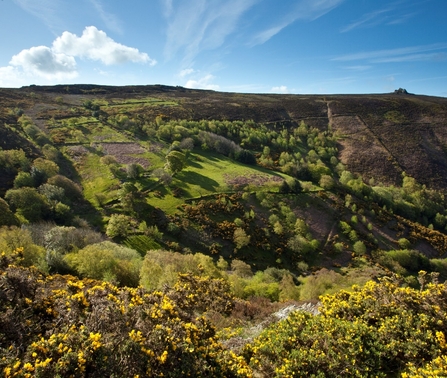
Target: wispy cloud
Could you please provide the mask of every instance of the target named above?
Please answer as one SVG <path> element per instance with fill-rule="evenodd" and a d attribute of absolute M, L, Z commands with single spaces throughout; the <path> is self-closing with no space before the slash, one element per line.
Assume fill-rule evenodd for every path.
<path fill-rule="evenodd" d="M 386 7 L 364 14 L 360 18 L 346 26 L 340 30 L 343 33 L 351 31 L 358 28 L 367 28 L 385 24 L 386 25 L 394 25 L 401 24 L 406 22 L 417 14 L 416 12 L 410 12 L 406 9 L 412 4 L 407 5 L 406 6 L 402 0 L 390 4 Z"/>
<path fill-rule="evenodd" d="M 440 55 L 439 53 L 423 54 L 427 52 L 443 50 L 447 49 L 447 43 L 436 43 L 433 44 L 401 48 L 380 50 L 343 55 L 332 59 L 332 61 L 359 61 L 364 60 L 373 63 L 377 63 L 394 62 L 414 60 L 431 60 Z"/>
<path fill-rule="evenodd" d="M 89 0 L 96 10 L 104 23 L 109 29 L 120 34 L 122 34 L 123 33 L 122 26 L 121 22 L 116 15 L 113 14 L 106 11 L 101 0 Z"/>
<path fill-rule="evenodd" d="M 184 77 L 190 75 L 195 72 L 194 69 L 190 68 L 186 69 L 184 69 L 180 71 L 179 75 L 180 77 Z"/>
<path fill-rule="evenodd" d="M 20 6 L 23 10 L 42 20 L 49 28 L 54 30 L 58 29 L 62 27 L 63 23 L 58 15 L 60 8 L 60 2 L 56 0 L 41 0 L 37 1 L 33 0 L 14 0 L 14 2 Z"/>
<path fill-rule="evenodd" d="M 255 36 L 251 42 L 252 47 L 266 42 L 286 27 L 298 20 L 312 21 L 317 19 L 329 12 L 343 3 L 345 0 L 301 0 L 291 9 L 290 9 L 287 15 L 283 17 L 281 21 L 262 31 Z"/>
<path fill-rule="evenodd" d="M 356 65 L 354 66 L 350 66 L 342 67 L 345 69 L 355 71 L 364 71 L 368 70 L 373 67 L 370 65 Z"/>
<path fill-rule="evenodd" d="M 162 0 L 163 12 L 165 17 L 169 17 L 172 13 L 173 9 L 173 0 Z"/>
<path fill-rule="evenodd" d="M 353 22 L 340 30 L 344 33 L 360 27 L 370 27 L 375 26 L 384 22 L 384 20 L 388 19 L 388 14 L 395 9 L 392 7 L 382 9 L 371 12 L 364 15 L 358 20 Z"/>
<path fill-rule="evenodd" d="M 190 65 L 194 59 L 201 51 L 214 49 L 219 47 L 224 43 L 225 39 L 235 31 L 241 16 L 259 0 L 213 0 L 215 1 L 203 0 L 178 1 L 164 0 L 165 14 L 168 22 L 167 33 L 167 40 L 165 48 L 165 55 L 167 59 L 173 58 L 177 53 L 182 52 L 184 65 Z"/>

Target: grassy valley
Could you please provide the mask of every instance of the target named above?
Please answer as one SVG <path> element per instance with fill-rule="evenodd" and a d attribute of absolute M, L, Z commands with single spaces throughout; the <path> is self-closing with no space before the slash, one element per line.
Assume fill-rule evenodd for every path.
<path fill-rule="evenodd" d="M 86 85 L 0 89 L 0 224 L 2 329 L 10 328 L 12 332 L 0 332 L 1 367 L 6 376 L 112 376 L 113 369 L 127 368 L 127 376 L 279 376 L 417 376 L 419 367 L 429 372 L 445 368 L 445 311 L 435 310 L 444 306 L 447 271 L 447 99 L 405 94 L 319 96 L 233 94 L 163 86 L 113 87 Z M 287 323 L 276 324 L 274 313 L 282 308 L 310 303 L 314 305 L 321 300 L 320 316 L 300 312 Z M 99 317 L 100 311 L 109 311 L 110 325 L 102 324 Z M 352 332 L 352 338 L 342 344 L 338 332 Z M 327 344 L 320 343 L 322 333 L 331 335 Z M 52 341 L 62 346 L 62 353 L 55 350 Z M 425 336 L 410 334 L 420 328 Z M 175 360 L 189 361 L 180 367 Z M 401 330 L 391 331 L 398 322 Z M 14 325 L 8 319 L 17 315 Z"/>

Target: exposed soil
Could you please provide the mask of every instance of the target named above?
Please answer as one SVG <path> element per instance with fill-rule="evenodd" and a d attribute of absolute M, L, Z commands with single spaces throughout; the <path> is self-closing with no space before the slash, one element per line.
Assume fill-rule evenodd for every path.
<path fill-rule="evenodd" d="M 114 156 L 119 164 L 130 164 L 134 163 L 139 164 L 145 168 L 146 168 L 151 164 L 146 158 L 135 156 L 146 152 L 146 150 L 136 143 L 101 143 L 100 145 L 102 149 L 105 154 Z"/>

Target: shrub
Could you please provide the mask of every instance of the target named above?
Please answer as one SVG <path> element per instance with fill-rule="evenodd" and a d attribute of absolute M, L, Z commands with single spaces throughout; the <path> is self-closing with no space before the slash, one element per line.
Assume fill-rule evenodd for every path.
<path fill-rule="evenodd" d="M 243 353 L 247 361 L 255 371 L 267 376 L 278 377 L 290 376 L 307 377 L 338 377 L 342 376 L 361 377 L 381 377 L 396 376 L 401 372 L 403 377 L 424 376 L 444 376 L 445 368 L 443 357 L 445 350 L 445 340 L 447 313 L 443 310 L 447 304 L 446 288 L 444 284 L 428 283 L 425 271 L 418 277 L 425 285 L 421 291 L 402 286 L 400 282 L 394 279 L 385 278 L 377 282 L 370 281 L 363 288 L 355 287 L 351 292 L 343 291 L 322 298 L 321 315 L 316 316 L 301 312 L 292 313 L 287 319 L 266 329 L 254 342 L 246 346 Z M 421 373 L 423 368 L 435 375 L 415 375 L 416 372 Z M 415 367 L 420 366 L 422 360 L 427 364 L 418 371 Z"/>
<path fill-rule="evenodd" d="M 0 261 L 0 285 L 4 299 L 0 305 L 0 370 L 4 376 L 73 377 L 122 377 L 151 376 L 180 377 L 184 376 L 203 377 L 250 377 L 251 372 L 244 360 L 230 351 L 225 350 L 218 340 L 214 329 L 208 320 L 200 314 L 213 310 L 227 315 L 233 307 L 233 299 L 228 293 L 228 286 L 219 280 L 200 279 L 189 275 L 180 276 L 177 286 L 165 292 L 148 292 L 142 289 L 119 288 L 108 283 L 89 280 L 79 280 L 69 276 L 43 276 L 34 270 L 11 265 L 12 261 L 1 256 Z"/>
<path fill-rule="evenodd" d="M 112 238 L 121 237 L 125 237 L 129 234 L 131 225 L 131 218 L 125 215 L 121 214 L 112 214 L 109 220 L 106 230 L 106 235 Z"/>
<path fill-rule="evenodd" d="M 77 252 L 68 254 L 65 258 L 71 268 L 78 272 L 81 276 L 96 279 L 100 279 L 117 283 L 115 284 L 130 286 L 137 286 L 139 282 L 139 275 L 142 259 L 139 253 L 132 249 L 118 245 L 109 241 L 105 241 L 97 244 L 93 244 L 81 249 Z"/>

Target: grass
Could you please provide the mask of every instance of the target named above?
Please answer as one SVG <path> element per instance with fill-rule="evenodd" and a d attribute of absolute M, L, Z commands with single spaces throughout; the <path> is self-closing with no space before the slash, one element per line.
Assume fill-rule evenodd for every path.
<path fill-rule="evenodd" d="M 175 176 L 170 188 L 160 187 L 156 188 L 161 192 L 162 197 L 149 196 L 148 203 L 153 206 L 158 207 L 169 214 L 174 214 L 177 210 L 177 206 L 181 205 L 187 199 L 200 197 L 221 192 L 227 192 L 232 190 L 228 185 L 226 181 L 226 177 L 239 176 L 247 176 L 262 175 L 266 177 L 279 177 L 286 178 L 287 176 L 260 167 L 245 165 L 218 154 L 211 152 L 201 152 L 193 152 L 188 159 L 188 166 Z M 181 188 L 183 192 L 181 198 L 174 198 L 172 191 L 173 186 Z M 261 190 L 272 186 L 267 183 L 256 189 Z"/>
<path fill-rule="evenodd" d="M 115 185 L 119 184 L 119 181 L 113 177 L 109 169 L 106 165 L 100 163 L 100 156 L 89 152 L 84 158 L 80 165 L 78 170 L 82 179 L 81 183 L 82 183 L 85 198 L 96 207 L 100 207 L 97 198 L 96 194 L 103 194 L 107 193 L 106 197 L 110 198 L 114 196 L 114 192 L 110 188 Z"/>
<path fill-rule="evenodd" d="M 178 102 L 154 98 L 148 97 L 150 98 L 132 99 L 126 99 L 125 101 L 121 102 L 112 102 L 107 104 L 106 107 L 128 107 L 137 105 L 160 106 L 178 106 Z"/>
<path fill-rule="evenodd" d="M 128 247 L 133 249 L 137 251 L 144 257 L 146 254 L 147 250 L 162 249 L 161 245 L 147 236 L 143 235 L 134 235 L 125 239 L 123 243 Z"/>

